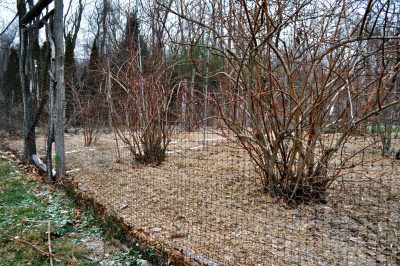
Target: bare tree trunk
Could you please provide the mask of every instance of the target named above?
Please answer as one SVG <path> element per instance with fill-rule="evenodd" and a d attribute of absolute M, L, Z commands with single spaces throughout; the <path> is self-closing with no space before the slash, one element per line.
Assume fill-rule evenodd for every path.
<path fill-rule="evenodd" d="M 396 78 L 395 85 L 396 99 L 399 100 L 400 100 L 400 77 L 399 73 L 397 73 Z M 398 104 L 395 108 L 395 119 L 397 122 L 396 126 L 400 126 L 398 125 L 400 118 L 400 104 Z M 397 56 L 397 62 L 400 62 L 400 48 L 398 44 L 396 54 Z M 400 160 L 400 147 L 399 147 L 395 155 L 396 160 Z M 400 32 L 400 26 L 398 26 L 397 31 L 398 32 Z M 397 43 L 400 44 L 400 41 Z"/>
<path fill-rule="evenodd" d="M 79 5 L 77 17 L 75 18 L 74 25 L 73 37 L 72 38 L 73 48 L 75 51 L 77 36 L 78 38 L 78 33 L 80 28 L 82 17 L 84 7 L 82 3 L 82 0 L 79 0 Z"/>
<path fill-rule="evenodd" d="M 194 67 L 192 70 L 192 74 L 190 88 L 190 97 L 189 104 L 190 102 L 189 111 L 189 131 L 193 131 L 194 121 L 194 112 L 195 108 L 194 103 L 194 97 L 195 79 L 195 75 L 196 73 Z"/>
<path fill-rule="evenodd" d="M 52 171 L 53 167 L 52 162 L 52 153 L 54 138 L 54 112 L 55 90 L 55 65 L 54 67 L 55 61 L 55 46 L 52 32 L 54 23 L 52 18 L 50 24 L 46 24 L 47 37 L 47 41 L 49 45 L 50 67 L 49 71 L 50 75 L 49 94 L 49 127 L 48 132 L 47 147 L 46 151 L 47 155 L 47 176 L 48 180 L 54 180 L 55 176 L 52 175 Z"/>
<path fill-rule="evenodd" d="M 382 144 L 382 148 L 381 153 L 382 156 L 390 157 L 391 155 L 392 147 L 391 143 L 392 145 L 391 139 L 392 141 L 392 124 L 387 122 L 387 119 L 383 119 L 383 123 L 381 124 L 379 124 L 378 129 L 380 136 Z"/>
<path fill-rule="evenodd" d="M 31 160 L 32 155 L 36 154 L 36 139 L 34 126 L 32 130 L 32 127 L 34 118 L 33 111 L 33 107 L 32 94 L 30 90 L 29 81 L 29 77 L 28 72 L 30 59 L 28 58 L 28 54 L 29 34 L 26 28 L 20 25 L 19 30 L 20 37 L 19 52 L 19 66 L 22 95 L 24 111 L 23 132 L 23 160 L 27 162 Z M 26 10 L 25 1 L 19 0 L 17 3 L 18 14 L 20 19 L 26 15 Z"/>
<path fill-rule="evenodd" d="M 110 67 L 110 56 L 108 53 L 109 49 L 108 38 L 109 38 L 108 31 L 108 17 L 110 10 L 110 4 L 108 0 L 103 0 L 103 6 L 102 29 L 102 36 L 100 45 L 101 61 L 102 59 L 103 68 L 105 68 L 105 87 L 104 92 L 109 103 L 112 99 L 111 98 L 111 91 L 112 87 Z M 111 110 L 112 109 L 108 108 L 108 125 L 111 130 L 112 127 L 112 115 Z"/>
<path fill-rule="evenodd" d="M 65 111 L 65 98 L 64 75 L 64 50 L 63 25 L 64 27 L 63 18 L 63 0 L 55 0 L 54 29 L 55 55 L 55 73 L 56 85 L 54 113 L 55 117 L 54 124 L 54 137 L 55 145 L 56 161 L 55 159 L 56 167 L 56 172 L 58 176 L 65 175 L 65 160 L 64 137 Z"/>
<path fill-rule="evenodd" d="M 186 113 L 187 113 L 187 97 L 188 87 L 187 83 L 188 83 L 186 79 L 184 79 L 182 83 L 183 83 L 181 95 L 181 128 L 187 130 L 188 128 Z"/>

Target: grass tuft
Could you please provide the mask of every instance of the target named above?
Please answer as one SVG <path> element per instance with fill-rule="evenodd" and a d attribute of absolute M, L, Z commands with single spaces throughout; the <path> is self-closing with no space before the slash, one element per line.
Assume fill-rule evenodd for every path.
<path fill-rule="evenodd" d="M 122 239 L 122 231 L 107 219 L 99 224 L 99 219 L 93 210 L 89 210 L 83 213 L 77 206 L 76 202 L 63 191 L 52 188 L 48 185 L 37 182 L 29 182 L 26 175 L 20 174 L 15 166 L 8 160 L 0 159 L 0 265 L 50 265 L 49 257 L 11 239 L 17 236 L 42 249 L 47 251 L 47 236 L 48 226 L 47 221 L 51 221 L 51 237 L 52 253 L 62 259 L 54 259 L 54 265 L 81 265 L 97 265 L 101 262 L 105 265 L 137 265 L 137 258 L 141 257 L 140 253 L 135 249 L 124 252 L 111 244 L 105 237 L 109 235 L 114 238 L 116 234 Z"/>

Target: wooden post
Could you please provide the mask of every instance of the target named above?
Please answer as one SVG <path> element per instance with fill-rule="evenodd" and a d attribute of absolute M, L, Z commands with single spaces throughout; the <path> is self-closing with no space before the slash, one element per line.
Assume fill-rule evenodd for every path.
<path fill-rule="evenodd" d="M 20 78 L 24 111 L 23 132 L 23 160 L 27 162 L 31 161 L 32 155 L 36 154 L 36 139 L 34 127 L 32 131 L 33 119 L 34 121 L 32 94 L 30 90 L 29 82 L 29 64 L 30 60 L 28 52 L 29 42 L 30 44 L 28 29 L 20 21 L 19 30 L 20 41 L 19 48 L 19 64 Z M 21 0 L 17 0 L 17 4 L 18 16 L 21 18 L 26 15 L 26 10 L 25 1 Z"/>
<path fill-rule="evenodd" d="M 46 29 L 48 33 L 48 38 L 51 49 L 52 56 L 51 60 L 52 68 L 51 72 L 52 76 L 52 80 L 49 93 L 50 103 L 50 121 L 49 134 L 47 144 L 47 171 L 50 178 L 54 178 L 52 171 L 52 145 L 55 141 L 55 150 L 56 172 L 58 176 L 65 174 L 64 128 L 65 120 L 64 60 L 63 11 L 63 1 L 55 0 L 55 9 L 46 14 L 43 18 L 39 20 L 42 12 L 53 0 L 40 0 L 27 12 L 25 0 L 17 0 L 18 15 L 20 19 L 20 75 L 24 108 L 24 122 L 23 126 L 24 142 L 24 149 L 23 156 L 26 161 L 34 161 L 34 158 L 38 158 L 36 154 L 36 143 L 35 128 L 38 118 L 43 108 L 39 107 L 37 112 L 34 116 L 33 101 L 33 91 L 30 86 L 33 86 L 34 66 L 31 52 L 34 36 L 38 36 L 29 31 L 37 30 L 46 24 Z M 46 21 L 52 17 L 54 22 L 50 28 Z"/>
<path fill-rule="evenodd" d="M 187 94 L 188 88 L 187 81 L 185 78 L 182 83 L 181 98 L 181 125 L 182 129 L 187 130 L 188 126 L 187 123 L 187 119 L 186 115 L 187 111 Z"/>

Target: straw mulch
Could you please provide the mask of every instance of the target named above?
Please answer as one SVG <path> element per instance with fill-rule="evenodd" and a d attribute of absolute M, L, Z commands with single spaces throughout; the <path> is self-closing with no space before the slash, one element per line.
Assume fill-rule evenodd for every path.
<path fill-rule="evenodd" d="M 379 262 L 394 265 L 400 261 L 400 162 L 380 157 L 378 148 L 371 147 L 356 158 L 359 163 L 346 171 L 330 189 L 327 204 L 305 204 L 292 209 L 279 200 L 271 198 L 261 191 L 257 173 L 247 155 L 217 134 L 206 135 L 207 149 L 202 149 L 203 135 L 199 134 L 178 134 L 170 145 L 168 161 L 157 167 L 139 165 L 132 160 L 127 150 L 121 147 L 121 160 L 116 159 L 116 144 L 113 135 L 103 135 L 95 147 L 83 147 L 81 135 L 69 135 L 66 139 L 68 169 L 72 170 L 69 175 L 82 191 L 116 213 L 132 226 L 131 230 L 145 237 L 148 242 L 173 250 L 177 250 L 204 264 L 236 265 L 333 264 L 352 264 L 367 265 Z M 349 149 L 364 145 L 368 139 L 360 138 L 350 143 Z M 18 149 L 21 142 L 9 141 L 8 145 Z M 45 139 L 39 138 L 38 145 L 44 152 Z"/>

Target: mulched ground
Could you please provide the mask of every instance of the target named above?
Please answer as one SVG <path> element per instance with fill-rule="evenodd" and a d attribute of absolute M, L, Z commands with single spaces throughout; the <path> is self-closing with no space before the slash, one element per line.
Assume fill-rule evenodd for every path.
<path fill-rule="evenodd" d="M 149 243 L 163 244 L 166 248 L 179 250 L 205 264 L 236 265 L 281 265 L 285 264 L 364 265 L 380 263 L 396 265 L 400 260 L 400 161 L 380 157 L 378 148 L 374 145 L 350 160 L 358 165 L 348 169 L 329 190 L 328 204 L 301 205 L 296 208 L 290 208 L 285 204 L 269 197 L 261 191 L 257 173 L 247 155 L 218 134 L 209 133 L 205 136 L 201 132 L 190 134 L 177 134 L 169 148 L 167 161 L 158 167 L 140 166 L 131 159 L 127 150 L 121 147 L 121 161 L 116 158 L 116 143 L 113 134 L 104 134 L 94 147 L 82 147 L 82 135 L 70 135 L 66 136 L 67 166 L 69 173 L 81 190 L 115 212 L 133 226 L 133 230 L 146 238 Z M 375 142 L 373 138 L 359 137 L 351 141 L 343 152 L 348 154 Z M 21 149 L 21 141 L 11 140 L 6 144 L 17 150 Z M 39 153 L 44 156 L 45 140 L 40 137 L 38 141 Z M 394 146 L 400 146 L 399 140 L 395 139 Z M 205 137 L 206 149 L 202 147 Z M 336 158 L 336 163 L 340 164 L 340 158 Z"/>

